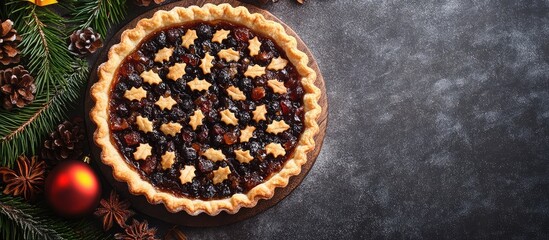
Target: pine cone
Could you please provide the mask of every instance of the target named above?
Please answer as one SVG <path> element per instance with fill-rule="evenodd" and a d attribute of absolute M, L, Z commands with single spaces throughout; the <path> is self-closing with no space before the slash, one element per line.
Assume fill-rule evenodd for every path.
<path fill-rule="evenodd" d="M 36 87 L 34 83 L 34 79 L 29 73 L 23 66 L 15 66 L 17 67 L 9 68 L 4 70 L 0 70 L 0 93 L 2 101 L 2 105 L 5 109 L 10 110 L 12 109 L 14 105 L 21 108 L 30 103 L 34 100 L 36 91 Z"/>
<path fill-rule="evenodd" d="M 80 56 L 86 56 L 90 54 L 95 52 L 95 51 L 103 46 L 103 42 L 102 42 L 100 34 L 95 32 L 92 28 L 89 27 L 84 29 L 78 30 L 73 32 L 70 37 L 70 43 L 68 49 L 72 52 Z"/>
<path fill-rule="evenodd" d="M 152 1 L 153 0 L 134 0 L 135 4 L 139 6 L 149 6 Z M 153 1 L 157 4 L 160 4 L 166 1 L 164 0 L 155 0 Z"/>
<path fill-rule="evenodd" d="M 41 154 L 42 158 L 46 159 L 52 167 L 61 161 L 78 159 L 82 154 L 85 138 L 85 131 L 82 119 L 76 118 L 71 121 L 73 122 L 65 121 L 58 125 L 55 131 L 50 134 L 44 143 Z"/>
<path fill-rule="evenodd" d="M 7 65 L 13 63 L 18 63 L 20 60 L 20 54 L 19 56 L 20 51 L 17 49 L 17 45 L 21 42 L 21 36 L 17 34 L 17 31 L 13 27 L 13 22 L 8 19 L 8 20 L 1 22 L 0 29 L 0 61 L 3 65 Z"/>

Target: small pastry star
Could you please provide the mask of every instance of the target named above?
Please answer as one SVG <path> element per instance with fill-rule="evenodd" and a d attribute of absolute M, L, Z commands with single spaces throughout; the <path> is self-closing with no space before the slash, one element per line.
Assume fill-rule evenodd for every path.
<path fill-rule="evenodd" d="M 265 114 L 267 113 L 266 107 L 263 103 L 263 105 L 257 106 L 255 110 L 251 113 L 253 113 L 253 120 L 257 122 L 261 121 L 262 120 L 266 120 Z"/>
<path fill-rule="evenodd" d="M 198 38 L 196 31 L 197 30 L 187 30 L 186 34 L 183 36 L 182 37 L 182 46 L 183 46 L 188 49 L 191 46 L 189 45 L 193 45 L 195 40 Z"/>
<path fill-rule="evenodd" d="M 140 144 L 137 148 L 135 152 L 133 154 L 135 160 L 144 160 L 149 156 L 152 154 L 152 148 L 148 143 L 146 144 Z"/>
<path fill-rule="evenodd" d="M 221 150 L 217 150 L 212 148 L 208 148 L 202 155 L 204 156 L 208 159 L 214 162 L 221 161 L 226 159 L 226 157 L 222 152 Z"/>
<path fill-rule="evenodd" d="M 270 70 L 282 70 L 287 65 L 288 61 L 280 57 L 276 57 L 278 58 L 273 58 L 271 62 L 268 66 L 267 68 Z"/>
<path fill-rule="evenodd" d="M 162 96 L 154 103 L 162 110 L 166 110 L 165 109 L 171 110 L 174 104 L 175 105 L 177 102 L 170 96 L 166 97 Z"/>
<path fill-rule="evenodd" d="M 175 123 L 171 122 L 170 123 L 166 123 L 161 125 L 160 129 L 165 135 L 169 135 L 174 136 L 181 131 L 182 127 L 179 123 Z"/>
<path fill-rule="evenodd" d="M 151 68 L 151 70 L 142 72 L 139 76 L 143 78 L 143 81 L 149 83 L 150 85 L 162 83 L 162 80 L 157 73 L 153 72 Z"/>
<path fill-rule="evenodd" d="M 221 167 L 218 169 L 213 171 L 214 176 L 213 179 L 212 178 L 214 184 L 217 184 L 222 182 L 227 179 L 228 179 L 228 176 L 231 172 L 229 167 L 227 166 L 222 168 Z"/>
<path fill-rule="evenodd" d="M 239 149 L 234 151 L 235 155 L 235 157 L 239 162 L 244 163 L 248 163 L 254 159 L 254 157 L 250 155 L 250 150 L 246 150 L 246 151 Z"/>
<path fill-rule="evenodd" d="M 161 63 L 164 61 L 168 61 L 171 56 L 172 56 L 174 49 L 172 48 L 168 48 L 164 47 L 163 49 L 159 50 L 155 57 L 154 61 L 157 62 Z"/>
<path fill-rule="evenodd" d="M 273 79 L 274 80 L 269 80 L 267 81 L 268 85 L 273 91 L 275 93 L 279 94 L 283 94 L 287 93 L 287 90 L 285 86 L 284 87 L 284 83 Z"/>
<path fill-rule="evenodd" d="M 226 39 L 230 32 L 231 31 L 227 30 L 221 29 L 222 30 L 217 30 L 214 34 L 212 38 L 212 42 L 222 43 L 223 40 Z"/>
<path fill-rule="evenodd" d="M 283 147 L 278 143 L 269 143 L 265 148 L 267 154 L 271 154 L 275 157 L 282 156 L 284 156 L 286 153 Z"/>
<path fill-rule="evenodd" d="M 195 130 L 200 125 L 202 125 L 202 122 L 204 118 L 205 117 L 200 109 L 199 110 L 195 110 L 192 116 L 190 116 L 189 125 L 191 125 L 192 129 Z"/>
<path fill-rule="evenodd" d="M 253 56 L 257 55 L 258 54 L 260 49 L 261 43 L 258 39 L 257 37 L 252 38 L 254 39 L 249 40 L 249 44 L 248 48 L 250 51 L 250 55 Z"/>
<path fill-rule="evenodd" d="M 201 61 L 200 67 L 203 71 L 204 74 L 207 74 L 211 73 L 211 67 L 213 67 L 212 60 L 215 58 L 208 53 L 206 53 L 204 58 Z"/>
<path fill-rule="evenodd" d="M 286 124 L 284 120 L 280 120 L 282 121 L 274 121 L 270 124 L 267 127 L 266 131 L 270 133 L 277 134 L 285 131 L 289 129 L 291 127 L 287 124 Z"/>
<path fill-rule="evenodd" d="M 251 137 L 253 137 L 253 134 L 256 128 L 253 126 L 247 126 L 245 129 L 241 130 L 240 141 L 241 142 L 248 142 Z"/>
<path fill-rule="evenodd" d="M 131 101 L 136 100 L 140 101 L 141 99 L 146 98 L 148 92 L 141 87 L 137 88 L 133 87 L 129 90 L 126 90 L 125 94 L 124 95 L 125 98 Z"/>
<path fill-rule="evenodd" d="M 238 125 L 238 120 L 235 116 L 229 109 L 226 109 L 220 112 L 221 116 L 221 120 L 228 125 Z"/>
<path fill-rule="evenodd" d="M 236 61 L 235 62 L 239 60 L 240 56 L 239 52 L 232 49 L 223 49 L 218 52 L 218 56 L 222 59 L 228 62 L 232 61 Z"/>
<path fill-rule="evenodd" d="M 192 182 L 192 179 L 196 176 L 195 173 L 196 169 L 194 166 L 190 165 L 185 165 L 183 169 L 181 170 L 180 171 L 181 174 L 179 180 L 180 178 L 181 183 L 183 184 L 187 183 Z"/>
<path fill-rule="evenodd" d="M 192 89 L 190 90 L 195 90 L 199 91 L 208 90 L 208 89 L 211 85 L 210 83 L 205 80 L 200 80 L 197 78 L 187 83 L 187 85 Z"/>
<path fill-rule="evenodd" d="M 175 156 L 176 158 L 175 152 L 171 151 L 167 151 L 164 155 L 161 156 L 161 161 L 162 169 L 166 170 L 167 169 L 171 168 L 173 164 L 175 161 Z"/>
<path fill-rule="evenodd" d="M 265 67 L 262 67 L 258 65 L 249 65 L 247 69 L 244 74 L 247 77 L 255 78 L 256 77 L 261 76 L 266 74 Z"/>
<path fill-rule="evenodd" d="M 139 130 L 143 131 L 145 133 L 152 132 L 153 128 L 153 123 L 147 118 L 145 118 L 141 116 L 137 116 L 136 120 L 136 124 L 138 125 Z"/>
<path fill-rule="evenodd" d="M 172 80 L 175 81 L 176 81 L 184 75 L 185 73 L 186 64 L 184 63 L 177 63 L 173 66 L 169 67 L 169 71 L 167 75 L 167 78 Z"/>
<path fill-rule="evenodd" d="M 226 89 L 226 90 L 228 94 L 233 100 L 238 101 L 242 100 L 246 100 L 246 96 L 244 94 L 239 88 L 232 86 L 231 86 Z"/>

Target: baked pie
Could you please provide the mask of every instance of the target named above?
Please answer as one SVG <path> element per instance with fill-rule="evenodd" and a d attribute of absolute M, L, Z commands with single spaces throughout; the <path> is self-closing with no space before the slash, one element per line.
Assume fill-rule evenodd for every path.
<path fill-rule="evenodd" d="M 98 68 L 99 79 L 90 92 L 96 104 L 89 115 L 98 126 L 93 139 L 102 150 L 102 162 L 111 166 L 116 179 L 127 182 L 132 194 L 144 194 L 150 203 L 163 203 L 170 212 L 184 210 L 193 216 L 203 212 L 213 216 L 224 210 L 234 214 L 242 207 L 254 207 L 259 199 L 272 198 L 276 187 L 286 187 L 290 177 L 299 174 L 302 166 L 307 160 L 307 153 L 315 148 L 314 135 L 319 131 L 316 119 L 322 110 L 317 102 L 321 91 L 314 85 L 316 74 L 308 65 L 308 57 L 297 48 L 296 40 L 287 34 L 280 24 L 267 20 L 261 14 L 252 14 L 244 7 L 233 7 L 227 4 L 215 5 L 207 4 L 203 7 L 175 8 L 169 11 L 157 11 L 151 19 L 140 19 L 136 27 L 123 33 L 120 42 L 110 49 L 107 61 Z"/>

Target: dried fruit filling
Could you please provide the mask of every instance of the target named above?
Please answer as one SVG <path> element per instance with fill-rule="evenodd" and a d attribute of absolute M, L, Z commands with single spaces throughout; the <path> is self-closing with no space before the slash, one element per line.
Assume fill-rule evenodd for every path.
<path fill-rule="evenodd" d="M 169 28 L 153 33 L 138 46 L 120 65 L 110 95 L 109 122 L 113 140 L 128 163 L 133 165 L 142 178 L 161 190 L 180 196 L 205 200 L 226 198 L 238 193 L 246 193 L 280 171 L 294 149 L 303 130 L 303 98 L 304 92 L 299 75 L 282 50 L 270 39 L 257 34 L 247 28 L 227 22 L 197 22 L 190 24 Z"/>

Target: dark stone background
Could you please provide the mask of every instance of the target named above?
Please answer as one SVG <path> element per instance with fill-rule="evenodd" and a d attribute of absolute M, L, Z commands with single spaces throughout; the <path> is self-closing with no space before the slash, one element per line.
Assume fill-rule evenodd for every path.
<path fill-rule="evenodd" d="M 549 102 L 549 1 L 457 1 L 380 1 L 358 0 L 310 0 L 302 7 L 290 0 L 281 1 L 263 6 L 292 27 L 308 45 L 318 61 L 326 83 L 330 106 L 328 130 L 322 151 L 306 179 L 291 195 L 274 207 L 251 219 L 224 227 L 183 229 L 190 239 L 347 239 L 392 238 L 418 239 L 507 238 L 547 239 L 549 235 Z M 130 19 L 149 9 L 131 7 Z"/>

